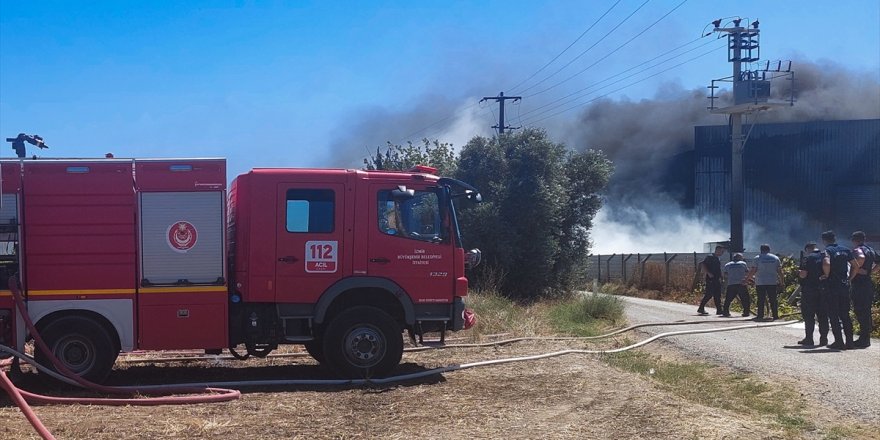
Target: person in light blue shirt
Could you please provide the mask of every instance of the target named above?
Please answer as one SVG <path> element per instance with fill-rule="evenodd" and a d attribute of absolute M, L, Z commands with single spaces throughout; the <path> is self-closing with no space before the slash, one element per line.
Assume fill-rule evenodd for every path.
<path fill-rule="evenodd" d="M 727 263 L 723 268 L 723 274 L 727 283 L 727 287 L 724 305 L 724 311 L 723 316 L 730 317 L 729 309 L 731 304 L 735 298 L 739 297 L 743 310 L 743 316 L 746 317 L 750 315 L 750 299 L 746 285 L 747 276 L 749 270 L 747 265 L 743 260 L 743 256 L 740 252 L 733 255 L 733 261 Z"/>
<path fill-rule="evenodd" d="M 783 283 L 782 265 L 780 259 L 776 256 L 770 253 L 770 247 L 767 243 L 760 246 L 760 254 L 755 257 L 754 264 L 749 273 L 749 278 L 754 280 L 757 292 L 757 307 L 756 320 L 764 319 L 765 303 L 769 299 L 772 318 L 774 320 L 778 319 L 778 292 L 779 288 Z"/>

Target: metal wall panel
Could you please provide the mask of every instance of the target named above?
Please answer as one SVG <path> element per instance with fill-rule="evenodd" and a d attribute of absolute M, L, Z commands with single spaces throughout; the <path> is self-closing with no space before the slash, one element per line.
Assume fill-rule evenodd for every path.
<path fill-rule="evenodd" d="M 213 192 L 161 192 L 140 194 L 141 244 L 141 278 L 151 284 L 177 284 L 180 279 L 195 284 L 208 284 L 216 282 L 220 278 L 225 278 L 224 257 L 224 227 L 223 223 L 224 193 L 220 191 Z M 181 222 L 187 222 L 195 230 L 194 241 L 189 247 L 174 244 L 172 229 Z"/>
<path fill-rule="evenodd" d="M 756 125 L 748 139 L 744 154 L 745 205 L 744 214 L 746 222 L 772 229 L 785 227 L 790 234 L 798 237 L 813 238 L 823 229 L 837 229 L 842 236 L 852 229 L 863 229 L 871 236 L 880 237 L 880 224 L 875 213 L 880 209 L 880 119 L 865 120 L 826 121 Z M 728 126 L 697 126 L 695 130 L 695 209 L 700 216 L 718 215 L 729 216 L 730 142 Z"/>

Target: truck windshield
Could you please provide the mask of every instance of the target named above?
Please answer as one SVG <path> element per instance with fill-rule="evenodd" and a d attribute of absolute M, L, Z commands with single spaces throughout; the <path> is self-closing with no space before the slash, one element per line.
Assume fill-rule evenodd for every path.
<path fill-rule="evenodd" d="M 391 190 L 379 191 L 378 198 L 378 227 L 383 233 L 409 239 L 432 242 L 441 242 L 445 240 L 447 235 L 444 225 L 439 194 L 437 190 L 416 190 L 412 197 L 404 198 L 393 198 Z"/>

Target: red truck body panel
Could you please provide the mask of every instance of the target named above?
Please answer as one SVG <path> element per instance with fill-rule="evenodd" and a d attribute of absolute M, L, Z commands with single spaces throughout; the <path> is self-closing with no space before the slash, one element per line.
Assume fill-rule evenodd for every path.
<path fill-rule="evenodd" d="M 29 295 L 55 298 L 59 297 L 104 295 L 131 296 L 135 294 L 136 272 L 135 192 L 131 171 L 131 161 L 108 160 L 104 162 L 78 162 L 74 164 L 61 162 L 25 163 L 22 186 L 26 198 L 23 204 L 23 218 L 27 224 L 23 239 L 26 268 L 23 279 Z"/>

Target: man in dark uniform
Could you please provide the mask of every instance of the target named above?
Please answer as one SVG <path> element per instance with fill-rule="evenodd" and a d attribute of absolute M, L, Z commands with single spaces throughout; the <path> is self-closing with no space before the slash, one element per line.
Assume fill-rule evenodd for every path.
<path fill-rule="evenodd" d="M 799 273 L 801 292 L 801 312 L 805 325 L 805 338 L 797 343 L 809 347 L 814 345 L 813 333 L 817 319 L 820 337 L 818 346 L 825 346 L 828 342 L 829 324 L 827 315 L 822 303 L 823 298 L 820 289 L 820 277 L 823 273 L 822 267 L 823 261 L 823 255 L 819 250 L 815 243 L 807 243 L 804 249 L 806 254 L 799 268 Z"/>
<path fill-rule="evenodd" d="M 851 235 L 853 246 L 853 255 L 857 263 L 857 267 L 853 267 L 850 275 L 851 285 L 851 295 L 853 308 L 860 327 L 859 338 L 853 343 L 856 348 L 866 348 L 870 346 L 870 336 L 872 323 L 871 310 L 871 305 L 873 301 L 874 289 L 871 274 L 877 264 L 877 254 L 873 249 L 865 244 L 865 232 L 857 231 Z"/>
<path fill-rule="evenodd" d="M 827 311 L 830 322 L 830 328 L 836 341 L 827 347 L 834 349 L 847 349 L 854 348 L 853 341 L 853 325 L 849 315 L 850 305 L 850 277 L 849 271 L 850 267 L 857 267 L 857 261 L 852 256 L 851 250 L 836 243 L 836 238 L 833 231 L 822 232 L 822 239 L 826 246 L 823 258 L 823 275 L 819 278 L 827 282 Z M 841 326 L 843 331 L 841 336 Z"/>
<path fill-rule="evenodd" d="M 701 315 L 708 315 L 704 308 L 710 298 L 713 300 L 717 315 L 721 315 L 724 313 L 721 300 L 721 292 L 722 288 L 721 277 L 721 263 L 719 257 L 723 255 L 724 251 L 724 246 L 716 246 L 714 254 L 708 255 L 705 258 L 700 264 L 700 269 L 705 275 L 705 286 L 704 295 L 699 305 L 697 313 Z"/>

